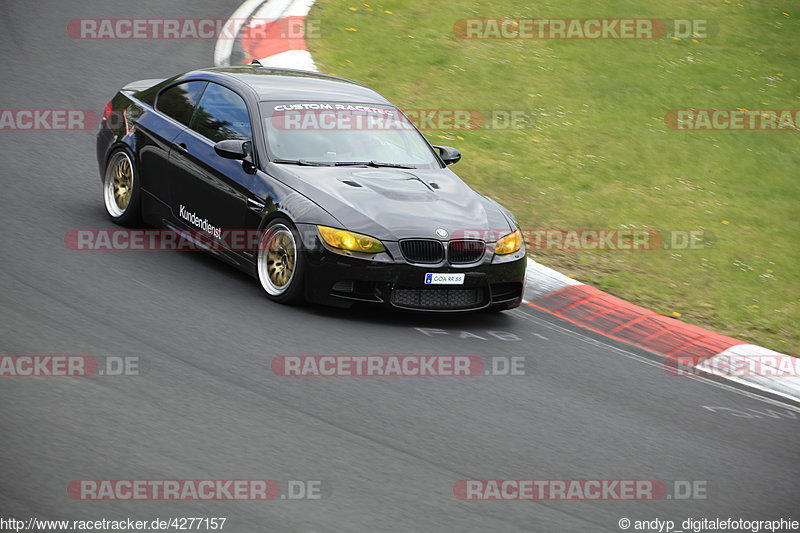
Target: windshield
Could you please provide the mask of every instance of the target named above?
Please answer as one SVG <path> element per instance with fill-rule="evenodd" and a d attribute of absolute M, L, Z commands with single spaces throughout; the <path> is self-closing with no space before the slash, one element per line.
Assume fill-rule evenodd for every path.
<path fill-rule="evenodd" d="M 326 166 L 364 165 L 409 168 L 439 168 L 440 164 L 427 142 L 406 117 L 396 107 L 340 103 L 278 102 L 261 102 L 261 111 L 265 126 L 266 138 L 274 162 Z"/>

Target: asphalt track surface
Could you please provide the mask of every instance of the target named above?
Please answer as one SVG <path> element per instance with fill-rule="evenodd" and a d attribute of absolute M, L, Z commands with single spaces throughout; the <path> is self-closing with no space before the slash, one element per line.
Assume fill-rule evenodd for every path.
<path fill-rule="evenodd" d="M 531 308 L 495 315 L 439 316 L 285 307 L 267 301 L 256 281 L 199 252 L 77 252 L 64 247 L 65 230 L 114 227 L 103 211 L 94 153 L 94 132 L 0 132 L 2 191 L 0 198 L 2 354 L 75 354 L 140 357 L 140 376 L 75 378 L 3 378 L 0 388 L 0 517 L 68 519 L 227 516 L 226 532 L 469 531 L 618 531 L 619 518 L 683 520 L 688 517 L 732 517 L 771 519 L 798 514 L 800 487 L 800 414 L 795 407 L 697 379 L 670 377 L 657 356 L 601 338 Z M 77 41 L 66 34 L 68 20 L 83 17 L 228 17 L 237 1 L 65 1 L 29 2 L 5 0 L 1 5 L 2 108 L 101 108 L 121 85 L 137 79 L 166 76 L 211 63 L 214 41 Z M 527 376 L 458 378 L 289 378 L 274 376 L 269 365 L 272 356 L 297 354 L 444 354 L 524 357 Z M 321 480 L 327 489 L 321 500 L 254 502 L 80 502 L 66 496 L 70 479 L 263 478 L 278 480 Z M 465 478 L 646 479 L 707 481 L 707 499 L 647 502 L 461 502 L 452 495 L 455 481 Z M 438 328 L 446 332 L 426 335 L 415 328 Z"/>

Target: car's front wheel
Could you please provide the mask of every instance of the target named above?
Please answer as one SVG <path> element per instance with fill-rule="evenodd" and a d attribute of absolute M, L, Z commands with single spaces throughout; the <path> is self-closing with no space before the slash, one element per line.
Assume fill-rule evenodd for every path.
<path fill-rule="evenodd" d="M 141 224 L 140 190 L 138 175 L 131 155 L 123 148 L 110 155 L 103 182 L 103 191 L 104 203 L 107 213 L 115 223 L 125 226 L 133 226 Z"/>
<path fill-rule="evenodd" d="M 300 238 L 292 223 L 287 219 L 280 217 L 269 222 L 261 236 L 258 249 L 257 262 L 257 270 L 259 280 L 268 297 L 276 302 L 288 304 L 299 303 L 303 298 L 303 286 L 304 260 Z"/>

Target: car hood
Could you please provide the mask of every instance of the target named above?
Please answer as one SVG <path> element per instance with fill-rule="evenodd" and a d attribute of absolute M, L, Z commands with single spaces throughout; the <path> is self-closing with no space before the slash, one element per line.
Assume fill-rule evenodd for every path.
<path fill-rule="evenodd" d="M 407 169 L 344 167 L 293 167 L 289 170 L 286 165 L 274 165 L 279 168 L 284 181 L 327 211 L 340 222 L 345 229 L 367 234 L 385 240 L 397 240 L 407 238 L 447 238 L 436 232 L 444 229 L 450 238 L 461 236 L 468 230 L 506 232 L 512 230 L 499 205 L 477 193 L 448 169 Z"/>

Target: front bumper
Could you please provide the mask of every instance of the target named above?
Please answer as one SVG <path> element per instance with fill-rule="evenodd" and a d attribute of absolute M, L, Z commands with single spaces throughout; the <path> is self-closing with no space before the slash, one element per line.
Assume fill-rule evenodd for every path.
<path fill-rule="evenodd" d="M 304 242 L 306 299 L 313 302 L 343 307 L 348 307 L 356 303 L 369 303 L 405 310 L 451 312 L 487 309 L 513 309 L 521 304 L 525 281 L 526 259 L 523 253 L 519 259 L 502 263 L 492 263 L 492 254 L 487 252 L 481 263 L 465 266 L 443 264 L 428 266 L 408 263 L 391 243 L 386 243 L 389 253 L 377 260 L 345 256 L 328 249 L 316 238 L 314 242 Z M 460 285 L 428 285 L 424 283 L 426 273 L 464 273 L 464 283 Z M 305 235 L 314 234 L 310 231 L 303 231 Z"/>

